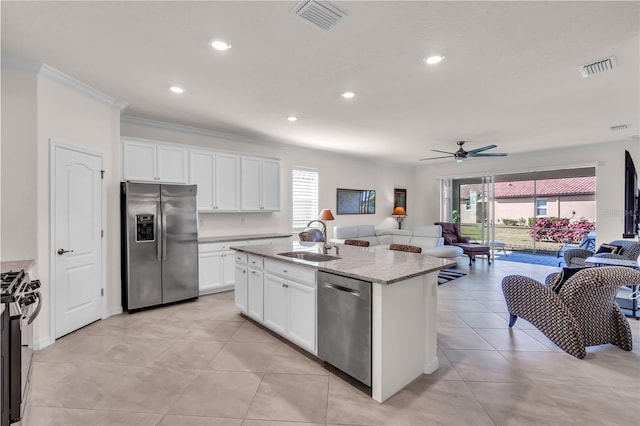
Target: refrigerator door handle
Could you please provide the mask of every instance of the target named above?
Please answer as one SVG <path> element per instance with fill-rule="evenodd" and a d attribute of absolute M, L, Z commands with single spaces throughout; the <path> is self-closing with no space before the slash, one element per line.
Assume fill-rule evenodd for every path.
<path fill-rule="evenodd" d="M 162 260 L 166 260 L 166 254 L 167 238 L 166 234 L 167 230 L 166 217 L 166 210 L 163 202 L 159 205 L 161 206 L 162 234 Z"/>
<path fill-rule="evenodd" d="M 161 252 L 161 241 L 159 237 L 160 233 L 160 221 L 159 214 L 161 211 L 161 203 L 159 200 L 156 204 L 156 231 L 155 229 L 156 234 L 157 256 L 157 260 L 161 260 L 162 253 Z"/>

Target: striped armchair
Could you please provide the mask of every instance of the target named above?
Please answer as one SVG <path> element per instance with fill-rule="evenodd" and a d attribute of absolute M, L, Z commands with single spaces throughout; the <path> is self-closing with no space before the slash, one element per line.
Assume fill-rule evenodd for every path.
<path fill-rule="evenodd" d="M 622 246 L 624 250 L 619 254 L 605 253 L 595 254 L 594 251 L 579 248 L 567 250 L 564 253 L 564 260 L 567 266 L 571 268 L 575 268 L 593 266 L 585 262 L 586 258 L 593 256 L 605 258 L 628 260 L 637 260 L 640 255 L 640 242 L 633 240 L 614 240 L 609 244 Z"/>
<path fill-rule="evenodd" d="M 549 275 L 543 284 L 527 277 L 516 275 L 506 276 L 501 283 L 510 318 L 510 328 L 514 325 L 518 317 L 522 317 L 534 325 L 553 342 L 568 353 L 580 359 L 585 358 L 587 346 L 611 343 L 627 351 L 632 350 L 632 336 L 629 324 L 614 299 L 620 286 L 640 284 L 640 272 L 631 268 L 617 267 L 599 267 L 581 269 L 568 279 L 557 293 L 552 289 L 558 278 L 559 273 Z"/>

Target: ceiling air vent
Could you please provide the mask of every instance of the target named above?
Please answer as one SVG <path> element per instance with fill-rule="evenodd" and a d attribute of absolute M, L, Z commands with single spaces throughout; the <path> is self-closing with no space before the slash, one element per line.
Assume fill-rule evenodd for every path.
<path fill-rule="evenodd" d="M 346 14 L 325 1 L 305 0 L 299 3 L 292 11 L 293 14 L 326 31 L 330 29 L 343 19 Z"/>
<path fill-rule="evenodd" d="M 610 71 L 616 66 L 616 60 L 614 55 L 610 57 L 579 66 L 580 74 L 585 78 L 598 74 L 605 72 Z"/>
<path fill-rule="evenodd" d="M 629 128 L 629 125 L 625 124 L 620 124 L 622 125 L 611 126 L 610 129 L 612 131 L 619 131 L 624 130 Z"/>

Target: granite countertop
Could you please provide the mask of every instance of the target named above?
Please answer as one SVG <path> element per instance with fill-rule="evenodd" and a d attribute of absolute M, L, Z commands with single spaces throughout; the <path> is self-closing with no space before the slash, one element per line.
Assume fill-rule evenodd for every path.
<path fill-rule="evenodd" d="M 35 260 L 18 260 L 16 261 L 2 261 L 0 265 L 0 272 L 4 273 L 14 271 L 19 271 L 23 268 L 28 273 L 35 265 Z"/>
<path fill-rule="evenodd" d="M 385 249 L 366 248 L 344 245 L 339 245 L 339 259 L 322 262 L 314 262 L 278 255 L 278 253 L 297 251 L 306 251 L 314 253 L 322 253 L 322 243 L 303 243 L 296 241 L 261 245 L 241 246 L 230 247 L 235 250 L 301 266 L 365 281 L 383 284 L 390 284 L 443 269 L 457 264 L 450 260 L 419 254 L 396 251 Z M 328 254 L 335 255 L 335 249 L 330 249 Z"/>
<path fill-rule="evenodd" d="M 292 236 L 292 234 L 270 233 L 272 234 L 255 234 L 241 235 L 219 236 L 213 236 L 199 237 L 198 240 L 199 243 L 213 243 L 234 241 L 253 240 L 263 239 L 282 238 L 288 238 Z"/>

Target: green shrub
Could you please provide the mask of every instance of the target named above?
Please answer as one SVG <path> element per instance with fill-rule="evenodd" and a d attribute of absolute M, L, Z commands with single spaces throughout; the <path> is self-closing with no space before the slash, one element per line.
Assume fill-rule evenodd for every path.
<path fill-rule="evenodd" d="M 459 223 L 460 221 L 460 216 L 458 211 L 457 210 L 453 210 L 451 216 L 451 221 L 454 223 Z"/>

